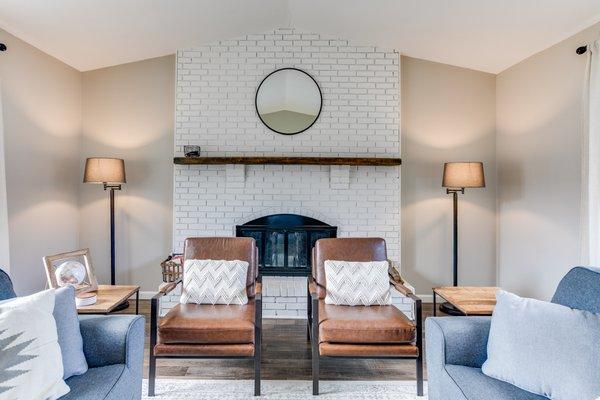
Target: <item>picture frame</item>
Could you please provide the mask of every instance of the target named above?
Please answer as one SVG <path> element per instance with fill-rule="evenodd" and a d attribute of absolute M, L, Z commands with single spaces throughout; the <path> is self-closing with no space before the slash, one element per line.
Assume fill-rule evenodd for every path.
<path fill-rule="evenodd" d="M 56 270 L 63 262 L 71 260 L 81 262 L 85 266 L 86 274 L 84 281 L 78 285 L 73 285 L 77 294 L 95 291 L 98 291 L 98 284 L 91 259 L 90 250 L 86 248 L 78 250 L 46 256 L 43 257 L 43 261 L 45 268 L 48 284 L 50 288 L 56 289 L 61 287 L 56 278 Z"/>

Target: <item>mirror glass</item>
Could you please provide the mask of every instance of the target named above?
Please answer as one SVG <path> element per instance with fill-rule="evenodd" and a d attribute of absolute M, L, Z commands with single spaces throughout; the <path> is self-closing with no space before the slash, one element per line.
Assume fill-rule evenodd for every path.
<path fill-rule="evenodd" d="M 315 123 L 321 111 L 322 99 L 320 88 L 314 79 L 304 71 L 292 68 L 284 68 L 273 72 L 263 79 L 257 90 L 256 97 L 256 110 L 262 122 L 270 129 L 278 133 L 290 135 L 299 133 L 306 130 Z"/>

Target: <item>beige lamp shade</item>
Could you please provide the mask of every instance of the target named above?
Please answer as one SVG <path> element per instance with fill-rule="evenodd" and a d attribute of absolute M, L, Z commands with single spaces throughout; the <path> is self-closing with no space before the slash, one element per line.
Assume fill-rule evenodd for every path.
<path fill-rule="evenodd" d="M 444 164 L 443 179 L 442 187 L 451 188 L 478 188 L 485 187 L 485 182 L 483 166 L 483 162 L 450 162 Z"/>
<path fill-rule="evenodd" d="M 86 161 L 83 183 L 102 183 L 115 184 L 126 183 L 124 160 L 115 158 L 87 158 Z"/>

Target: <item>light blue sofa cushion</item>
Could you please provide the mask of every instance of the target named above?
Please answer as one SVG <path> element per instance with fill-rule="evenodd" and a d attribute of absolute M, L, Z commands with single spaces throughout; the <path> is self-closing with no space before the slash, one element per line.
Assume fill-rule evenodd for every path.
<path fill-rule="evenodd" d="M 482 367 L 483 374 L 512 384 L 522 389 L 557 400 L 569 400 L 573 399 L 592 400 L 600 396 L 600 319 L 600 315 L 586 311 L 572 309 L 565 306 L 537 300 L 521 298 L 508 292 L 501 291 L 497 292 L 497 304 L 493 313 L 487 349 L 488 357 Z"/>
<path fill-rule="evenodd" d="M 132 384 L 133 378 L 130 371 L 125 364 L 114 364 L 106 366 L 94 368 L 90 368 L 86 374 L 72 377 L 66 380 L 67 385 L 71 388 L 70 393 L 62 397 L 61 400 L 130 400 L 135 398 L 139 399 L 140 395 L 136 393 L 136 385 Z"/>
<path fill-rule="evenodd" d="M 480 368 L 469 367 L 460 365 L 449 365 L 445 367 L 446 371 L 453 381 L 460 389 L 464 397 L 469 400 L 547 400 L 547 398 L 521 389 L 513 385 L 487 376 L 483 374 Z"/>
<path fill-rule="evenodd" d="M 63 287 L 55 291 L 55 305 L 53 314 L 56 322 L 59 345 L 61 349 L 64 370 L 63 379 L 66 379 L 72 376 L 84 374 L 88 370 L 88 366 L 83 349 L 83 343 L 75 301 L 75 291 L 73 287 Z"/>

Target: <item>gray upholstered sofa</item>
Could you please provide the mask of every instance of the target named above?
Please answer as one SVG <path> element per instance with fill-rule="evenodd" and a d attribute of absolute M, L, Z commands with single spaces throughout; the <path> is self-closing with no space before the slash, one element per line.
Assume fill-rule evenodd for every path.
<path fill-rule="evenodd" d="M 487 346 L 491 317 L 438 317 L 426 319 L 426 356 L 428 375 L 429 400 L 540 400 L 546 398 L 520 389 L 510 384 L 488 377 L 482 373 L 481 366 L 487 358 Z M 561 281 L 553 297 L 552 302 L 574 308 L 600 313 L 600 270 L 577 267 L 571 270 Z"/>
<path fill-rule="evenodd" d="M 128 400 L 141 398 L 142 372 L 144 336 L 144 316 L 114 315 L 106 316 L 86 315 L 80 317 L 80 328 L 83 339 L 84 351 L 89 368 L 85 374 L 69 378 L 65 381 L 72 391 L 60 399 L 69 400 L 73 399 L 82 400 Z M 0 300 L 10 299 L 16 296 L 10 279 L 6 273 L 0 269 Z"/>

